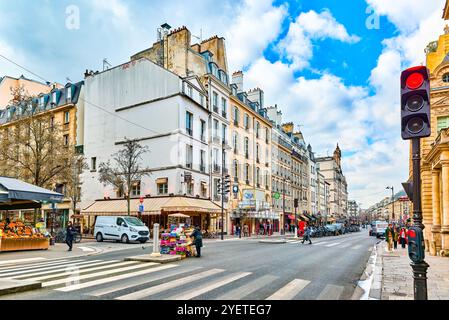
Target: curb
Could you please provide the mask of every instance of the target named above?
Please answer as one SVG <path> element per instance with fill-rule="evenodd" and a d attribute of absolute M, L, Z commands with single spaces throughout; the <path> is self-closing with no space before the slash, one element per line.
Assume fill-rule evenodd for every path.
<path fill-rule="evenodd" d="M 29 291 L 42 288 L 42 282 L 27 281 L 9 280 L 0 280 L 0 296 L 5 295 L 22 292 Z"/>
<path fill-rule="evenodd" d="M 379 243 L 374 245 L 370 256 L 365 269 L 364 270 L 352 296 L 349 300 L 380 300 L 381 296 L 382 268 L 381 256 L 380 252 Z"/>

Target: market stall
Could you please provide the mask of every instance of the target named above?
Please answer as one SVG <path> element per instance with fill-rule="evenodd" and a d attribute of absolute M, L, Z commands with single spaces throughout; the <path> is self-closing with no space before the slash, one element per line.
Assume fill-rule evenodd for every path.
<path fill-rule="evenodd" d="M 17 218 L 17 216 L 8 214 L 12 211 L 31 209 L 37 209 L 41 208 L 43 202 L 61 202 L 63 198 L 62 194 L 58 193 L 35 186 L 16 179 L 4 177 L 0 177 L 0 211 L 4 213 L 0 222 L 0 252 L 7 251 L 38 250 L 45 250 L 49 248 L 49 235 L 44 233 L 45 228 L 41 228 L 40 223 L 35 225 Z"/>
<path fill-rule="evenodd" d="M 193 256 L 195 255 L 193 243 L 189 235 L 195 230 L 191 227 L 189 227 L 182 223 L 178 224 L 172 224 L 170 228 L 170 233 L 161 233 L 160 252 L 161 254 L 180 255 L 182 259 Z"/>

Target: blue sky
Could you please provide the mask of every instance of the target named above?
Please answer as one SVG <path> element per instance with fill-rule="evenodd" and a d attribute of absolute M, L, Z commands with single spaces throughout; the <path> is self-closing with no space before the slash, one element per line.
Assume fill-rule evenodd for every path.
<path fill-rule="evenodd" d="M 101 70 L 104 57 L 114 66 L 126 62 L 132 54 L 151 46 L 156 39 L 156 28 L 165 21 L 174 27 L 186 25 L 194 35 L 206 38 L 216 34 L 226 38 L 228 59 L 231 73 L 239 68 L 245 71 L 245 89 L 258 86 L 264 89 L 267 104 L 277 104 L 283 110 L 284 118 L 302 125 L 301 130 L 317 155 L 331 154 L 338 142 L 343 152 L 343 169 L 348 179 L 350 196 L 366 207 L 388 195 L 386 185 L 394 185 L 397 190 L 401 189 L 400 183 L 408 179 L 408 145 L 400 139 L 398 102 L 399 96 L 398 80 L 401 69 L 425 62 L 423 51 L 428 42 L 436 40 L 441 33 L 444 23 L 440 17 L 445 0 L 339 0 L 274 0 L 229 0 L 225 1 L 203 0 L 180 1 L 96 0 L 53 1 L 49 0 L 25 0 L 7 1 L 0 1 L 0 53 L 16 61 L 48 80 L 64 83 L 67 77 L 74 81 L 82 80 L 85 69 Z M 0 75 L 36 77 L 0 59 Z M 67 9 L 72 4 L 79 12 L 79 28 L 67 29 Z M 378 16 L 379 28 L 367 29 L 367 7 Z"/>

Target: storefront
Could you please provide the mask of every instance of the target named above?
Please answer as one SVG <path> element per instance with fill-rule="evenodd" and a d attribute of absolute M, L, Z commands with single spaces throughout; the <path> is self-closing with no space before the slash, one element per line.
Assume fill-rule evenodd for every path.
<path fill-rule="evenodd" d="M 0 225 L 0 251 L 44 250 L 49 248 L 49 235 L 44 225 L 40 223 L 34 224 L 37 214 L 40 210 L 43 202 L 61 202 L 63 198 L 62 194 L 58 193 L 35 186 L 16 179 L 0 177 L 0 210 L 1 214 Z"/>
<path fill-rule="evenodd" d="M 218 230 L 219 225 L 216 225 L 217 218 L 221 212 L 221 208 L 210 200 L 204 199 L 184 197 L 157 197 L 143 199 L 142 204 L 139 199 L 131 199 L 130 204 L 130 214 L 139 217 L 151 230 L 156 222 L 161 225 L 161 230 L 169 230 L 172 221 L 170 216 L 174 214 L 182 214 L 189 217 L 186 223 L 194 226 L 198 225 L 203 230 L 213 231 Z M 81 214 L 87 222 L 87 229 L 92 235 L 96 216 L 114 215 L 127 215 L 127 199 L 114 199 L 112 200 L 98 200 L 88 206 L 82 210 Z M 143 206 L 143 211 L 139 211 L 140 207 Z"/>
<path fill-rule="evenodd" d="M 270 211 L 251 211 L 242 210 L 238 211 L 234 211 L 231 215 L 231 219 L 233 227 L 233 231 L 235 226 L 240 225 L 242 229 L 242 235 L 244 235 L 244 229 L 247 228 L 249 235 L 253 235 L 262 234 L 263 224 L 272 226 L 271 232 L 279 232 L 280 228 L 279 220 L 279 215 L 274 212 Z"/>

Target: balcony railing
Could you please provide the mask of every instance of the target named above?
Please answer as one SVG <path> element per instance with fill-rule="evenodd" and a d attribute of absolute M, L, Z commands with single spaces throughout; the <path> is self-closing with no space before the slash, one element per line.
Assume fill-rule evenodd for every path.
<path fill-rule="evenodd" d="M 218 106 L 214 106 L 213 109 L 214 112 L 218 113 L 219 109 L 218 110 Z"/>
<path fill-rule="evenodd" d="M 227 118 L 227 113 L 224 111 L 222 111 L 222 116 L 225 118 Z"/>
<path fill-rule="evenodd" d="M 213 169 L 214 173 L 220 173 L 221 171 L 221 167 L 219 165 L 215 164 L 214 163 Z"/>
<path fill-rule="evenodd" d="M 204 173 L 206 168 L 205 167 L 204 165 L 200 165 L 200 172 Z"/>
<path fill-rule="evenodd" d="M 214 195 L 214 201 L 221 201 L 221 199 L 220 195 Z"/>
<path fill-rule="evenodd" d="M 213 138 L 213 142 L 219 144 L 220 144 L 221 140 L 222 139 L 218 136 L 214 136 Z"/>
<path fill-rule="evenodd" d="M 234 124 L 235 126 L 239 126 L 239 121 L 238 120 L 234 120 Z"/>
<path fill-rule="evenodd" d="M 229 172 L 228 168 L 223 168 L 223 172 L 226 176 Z"/>
<path fill-rule="evenodd" d="M 249 154 L 247 151 L 245 154 L 245 158 L 248 159 L 249 159 Z"/>
<path fill-rule="evenodd" d="M 193 130 L 190 128 L 186 128 L 186 131 L 188 135 L 193 136 Z"/>

